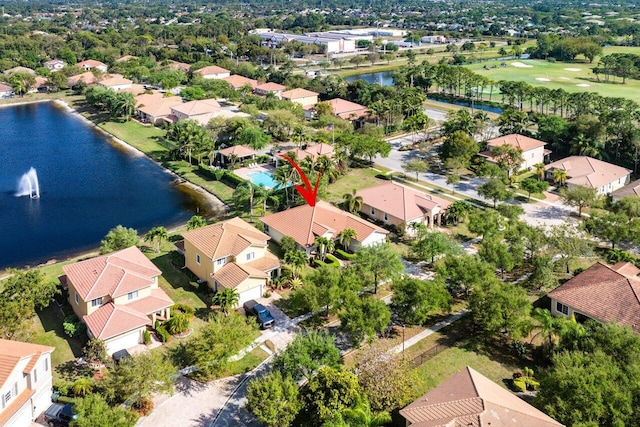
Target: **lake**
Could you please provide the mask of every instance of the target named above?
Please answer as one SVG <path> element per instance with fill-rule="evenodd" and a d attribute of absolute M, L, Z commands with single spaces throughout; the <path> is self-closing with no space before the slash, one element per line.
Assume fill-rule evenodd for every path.
<path fill-rule="evenodd" d="M 363 80 L 367 82 L 372 84 L 376 83 L 385 86 L 393 86 L 393 71 L 388 71 L 384 72 L 366 73 L 344 77 L 344 81 L 351 82 L 358 80 Z"/>
<path fill-rule="evenodd" d="M 175 184 L 175 178 L 144 156 L 116 143 L 99 131 L 54 103 L 48 102 L 0 108 L 0 160 L 2 164 L 0 168 L 0 267 L 33 265 L 53 259 L 61 259 L 96 248 L 109 229 L 119 224 L 137 229 L 141 234 L 154 226 L 170 227 L 186 221 L 197 212 L 208 216 L 207 204 L 199 194 L 183 185 Z M 41 198 L 33 199 L 28 196 L 16 197 L 20 179 L 32 166 L 36 170 Z"/>

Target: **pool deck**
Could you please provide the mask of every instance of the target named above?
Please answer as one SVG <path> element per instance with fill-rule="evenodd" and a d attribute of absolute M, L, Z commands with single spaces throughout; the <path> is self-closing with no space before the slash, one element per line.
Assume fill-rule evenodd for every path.
<path fill-rule="evenodd" d="M 253 182 L 250 177 L 251 174 L 258 172 L 262 172 L 271 174 L 275 171 L 275 167 L 271 165 L 267 164 L 262 164 L 252 168 L 249 167 L 245 167 L 234 170 L 234 174 L 248 181 Z"/>

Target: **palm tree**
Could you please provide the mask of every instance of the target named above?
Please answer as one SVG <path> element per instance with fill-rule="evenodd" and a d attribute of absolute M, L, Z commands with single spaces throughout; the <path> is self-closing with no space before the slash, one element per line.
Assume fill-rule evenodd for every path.
<path fill-rule="evenodd" d="M 270 198 L 271 190 L 262 184 L 258 186 L 254 186 L 254 201 L 257 203 L 262 203 L 262 209 L 261 216 L 266 215 L 267 207 L 267 202 Z"/>
<path fill-rule="evenodd" d="M 381 427 L 386 425 L 391 422 L 392 418 L 388 412 L 384 411 L 374 414 L 372 412 L 369 403 L 365 400 L 361 400 L 355 407 L 346 409 L 341 413 L 345 426 L 374 427 Z"/>
<path fill-rule="evenodd" d="M 546 354 L 550 354 L 556 342 L 557 335 L 560 331 L 561 323 L 559 319 L 552 316 L 549 310 L 537 307 L 533 310 L 532 317 L 537 321 L 537 325 L 533 328 L 539 331 L 532 337 L 531 342 L 538 336 L 541 335 L 545 338 L 545 350 Z"/>
<path fill-rule="evenodd" d="M 327 253 L 332 253 L 335 249 L 335 240 L 320 236 L 315 238 L 314 244 L 316 245 L 320 259 L 324 261 Z"/>
<path fill-rule="evenodd" d="M 294 276 L 295 277 L 299 277 L 302 269 L 308 262 L 308 257 L 307 253 L 299 250 L 293 250 L 295 251 L 290 251 L 285 254 L 284 259 L 285 263 L 288 264 Z"/>
<path fill-rule="evenodd" d="M 111 113 L 115 116 L 119 116 L 124 117 L 125 121 L 129 121 L 132 115 L 135 108 L 136 102 L 134 95 L 130 92 L 118 92 L 114 99 L 114 109 Z"/>
<path fill-rule="evenodd" d="M 562 186 L 565 184 L 568 177 L 566 171 L 562 169 L 557 168 L 559 169 L 554 169 L 553 172 L 554 182 L 559 185 L 557 186 Z"/>
<path fill-rule="evenodd" d="M 534 168 L 535 174 L 537 177 L 539 181 L 542 181 L 544 179 L 545 173 L 545 167 L 544 163 L 538 163 L 533 166 Z"/>
<path fill-rule="evenodd" d="M 187 225 L 187 230 L 191 230 L 206 226 L 206 220 L 202 217 L 198 215 L 194 215 L 188 220 Z"/>
<path fill-rule="evenodd" d="M 363 201 L 362 197 L 356 194 L 356 189 L 353 189 L 351 193 L 347 193 L 343 194 L 343 198 L 345 206 L 350 213 L 358 212 L 361 209 Z"/>
<path fill-rule="evenodd" d="M 346 228 L 340 233 L 339 237 L 339 241 L 343 246 L 345 251 L 347 251 L 351 243 L 352 239 L 356 239 L 357 237 L 357 233 L 354 229 L 350 228 Z"/>
<path fill-rule="evenodd" d="M 154 250 L 156 253 L 160 252 L 161 243 L 168 238 L 168 233 L 166 228 L 161 226 L 157 226 L 159 227 L 154 227 L 145 235 L 144 240 L 153 242 Z"/>
<path fill-rule="evenodd" d="M 216 292 L 212 299 L 212 303 L 219 306 L 222 312 L 226 315 L 228 315 L 229 309 L 233 308 L 237 305 L 239 300 L 239 296 L 238 292 L 234 289 L 229 289 L 225 288 Z"/>
<path fill-rule="evenodd" d="M 254 201 L 256 186 L 250 182 L 247 181 L 239 185 L 238 185 L 233 193 L 233 200 L 236 205 L 241 205 L 248 202 L 249 206 L 249 212 L 250 220 L 254 219 L 253 218 L 253 213 Z"/>
<path fill-rule="evenodd" d="M 288 187 L 292 180 L 294 169 L 287 163 L 281 165 L 277 167 L 273 174 L 273 178 L 278 184 L 278 188 L 284 188 L 287 207 L 289 204 Z"/>

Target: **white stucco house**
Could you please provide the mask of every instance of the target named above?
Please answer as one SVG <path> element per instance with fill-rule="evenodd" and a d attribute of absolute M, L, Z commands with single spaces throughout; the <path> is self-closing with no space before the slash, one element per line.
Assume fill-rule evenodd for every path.
<path fill-rule="evenodd" d="M 516 148 L 519 148 L 522 152 L 523 161 L 517 170 L 530 170 L 535 164 L 544 163 L 551 151 L 544 148 L 547 143 L 533 138 L 518 134 L 509 134 L 493 139 L 487 141 L 487 150 L 483 152 L 479 153 L 479 155 L 486 158 L 488 162 L 497 163 L 499 159 L 493 156 L 493 150 L 499 147 L 506 145 Z"/>

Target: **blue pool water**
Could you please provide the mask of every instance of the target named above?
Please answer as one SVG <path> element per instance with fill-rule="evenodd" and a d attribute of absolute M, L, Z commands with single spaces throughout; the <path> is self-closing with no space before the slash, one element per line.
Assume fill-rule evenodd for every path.
<path fill-rule="evenodd" d="M 268 188 L 273 189 L 277 188 L 279 185 L 274 179 L 271 173 L 262 171 L 257 171 L 259 172 L 254 172 L 248 175 L 251 182 L 257 185 L 262 185 Z"/>

